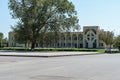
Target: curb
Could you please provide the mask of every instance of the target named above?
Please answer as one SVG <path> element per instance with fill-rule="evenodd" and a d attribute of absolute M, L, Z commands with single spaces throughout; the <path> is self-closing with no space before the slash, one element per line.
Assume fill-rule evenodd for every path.
<path fill-rule="evenodd" d="M 90 54 L 70 54 L 58 55 L 17 55 L 13 54 L 15 55 L 9 54 L 0 54 L 0 56 L 5 56 L 18 57 L 42 57 L 47 58 L 54 57 L 58 57 L 71 56 L 78 56 L 91 55 L 95 55 L 104 54 L 102 53 L 92 53 Z"/>

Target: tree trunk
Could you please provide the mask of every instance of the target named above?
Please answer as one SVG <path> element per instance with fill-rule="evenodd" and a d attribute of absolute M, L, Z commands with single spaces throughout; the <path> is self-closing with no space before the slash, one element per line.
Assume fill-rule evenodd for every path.
<path fill-rule="evenodd" d="M 32 42 L 31 49 L 33 52 L 35 47 L 35 42 Z"/>
<path fill-rule="evenodd" d="M 27 42 L 25 42 L 25 49 L 27 49 Z"/>
<path fill-rule="evenodd" d="M 110 45 L 109 52 L 112 53 L 111 48 L 111 43 Z"/>

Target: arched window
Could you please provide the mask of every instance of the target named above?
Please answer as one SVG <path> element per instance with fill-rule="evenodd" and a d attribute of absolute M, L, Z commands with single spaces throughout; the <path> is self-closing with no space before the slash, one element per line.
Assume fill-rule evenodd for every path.
<path fill-rule="evenodd" d="M 81 34 L 79 34 L 78 38 L 79 40 L 83 40 L 83 35 Z"/>
<path fill-rule="evenodd" d="M 90 32 L 90 29 L 86 29 L 85 32 L 85 36 L 89 30 Z"/>
<path fill-rule="evenodd" d="M 72 36 L 73 40 L 77 41 L 75 40 L 77 40 L 77 36 L 75 34 Z"/>
<path fill-rule="evenodd" d="M 97 33 L 95 29 L 91 29 L 94 33 L 95 35 Z"/>

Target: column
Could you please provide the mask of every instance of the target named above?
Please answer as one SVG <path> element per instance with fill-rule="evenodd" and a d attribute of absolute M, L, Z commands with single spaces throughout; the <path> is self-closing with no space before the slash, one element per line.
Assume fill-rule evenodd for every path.
<path fill-rule="evenodd" d="M 86 36 L 83 31 L 83 47 L 84 49 L 86 44 L 85 43 L 85 36 Z"/>
<path fill-rule="evenodd" d="M 97 31 L 96 38 L 96 43 L 98 49 L 99 47 L 99 36 Z"/>
<path fill-rule="evenodd" d="M 77 49 L 78 47 L 78 33 L 77 35 Z"/>

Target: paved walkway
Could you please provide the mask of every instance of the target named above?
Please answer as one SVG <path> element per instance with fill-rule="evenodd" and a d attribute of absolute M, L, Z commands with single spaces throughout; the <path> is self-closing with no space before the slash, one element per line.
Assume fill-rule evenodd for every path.
<path fill-rule="evenodd" d="M 15 56 L 28 57 L 54 57 L 67 56 L 71 56 L 84 55 L 88 55 L 101 54 L 97 52 L 22 52 L 8 51 L 0 51 L 0 56 Z"/>

